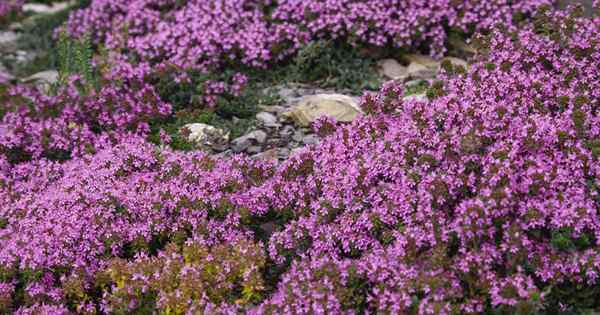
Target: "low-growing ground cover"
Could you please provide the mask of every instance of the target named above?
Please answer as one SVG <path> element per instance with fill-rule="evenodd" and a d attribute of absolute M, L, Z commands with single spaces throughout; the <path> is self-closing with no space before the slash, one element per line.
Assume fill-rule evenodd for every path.
<path fill-rule="evenodd" d="M 542 11 L 533 24 L 519 28 L 498 28 L 478 40 L 480 54 L 468 70 L 445 63 L 440 81 L 427 88 L 428 100 L 403 100 L 403 85 L 391 82 L 378 92 L 365 94 L 361 106 L 367 115 L 346 126 L 324 118 L 313 127 L 325 138 L 321 144 L 305 148 L 280 165 L 241 156 L 220 160 L 198 151 L 182 152 L 144 140 L 154 119 L 167 115 L 172 105 L 163 100 L 153 70 L 174 71 L 166 65 L 152 67 L 152 57 L 143 63 L 118 62 L 101 76 L 107 82 L 97 90 L 84 79 L 71 78 L 53 97 L 25 91 L 3 100 L 0 175 L 0 311 L 23 313 L 202 313 L 301 314 L 305 313 L 526 314 L 579 313 L 598 309 L 598 274 L 600 266 L 600 79 L 600 19 Z M 167 27 L 171 19 L 146 13 L 157 8 L 179 8 L 180 1 L 129 2 L 148 9 L 140 16 L 131 8 L 100 1 L 79 15 L 97 22 L 107 19 L 89 12 L 125 12 L 134 23 L 127 31 L 140 36 L 118 50 L 148 40 L 139 27 Z M 317 2 L 284 2 L 274 16 L 297 23 L 309 21 L 296 16 L 320 8 Z M 232 9 L 240 3 L 224 1 L 220 9 L 193 2 L 178 14 Z M 250 13 L 238 16 L 245 20 L 274 8 L 244 1 Z M 302 28 L 312 36 L 331 26 L 318 18 Z M 243 85 L 243 78 L 231 73 L 231 86 Z M 205 60 L 224 61 L 219 53 Z M 478 24 L 488 27 L 492 20 L 482 19 Z M 485 9 L 506 18 L 502 10 Z M 166 136 L 157 140 L 165 145 L 171 140 Z M 249 22 L 248 27 L 263 29 Z"/>
<path fill-rule="evenodd" d="M 278 101 L 262 91 L 270 85 L 285 82 L 305 82 L 338 89 L 349 89 L 359 96 L 364 89 L 378 90 L 380 83 L 374 71 L 375 59 L 408 51 L 420 50 L 436 55 L 443 54 L 449 33 L 459 37 L 487 29 L 496 22 L 514 26 L 533 14 L 536 8 L 554 2 L 547 0 L 506 1 L 482 4 L 478 1 L 466 2 L 428 1 L 421 3 L 406 1 L 344 1 L 334 2 L 286 1 L 282 2 L 260 1 L 91 1 L 87 8 L 73 12 L 66 27 L 69 36 L 91 39 L 99 55 L 85 60 L 96 65 L 96 70 L 78 74 L 89 80 L 92 71 L 94 81 L 125 81 L 134 74 L 150 90 L 171 106 L 171 115 L 145 116 L 140 118 L 150 127 L 136 130 L 143 135 L 150 131 L 150 139 L 159 144 L 162 132 L 174 140 L 169 143 L 176 149 L 187 149 L 195 147 L 178 132 L 185 124 L 193 121 L 209 122 L 231 130 L 231 136 L 241 135 L 257 111 L 256 104 L 269 105 Z M 46 17 L 42 24 L 25 25 L 25 46 L 35 48 L 56 48 L 47 34 L 40 41 L 34 40 L 38 33 L 46 33 L 67 14 L 62 11 L 59 17 Z M 61 147 L 64 152 L 58 156 L 71 156 L 73 143 L 80 143 L 79 136 L 70 131 L 54 131 L 46 129 L 47 147 Z M 33 74 L 31 70 L 46 67 L 60 67 L 61 55 L 43 53 L 18 72 Z M 17 140 L 9 146 L 20 160 L 29 158 L 28 149 L 19 148 L 21 140 Z M 73 135 L 72 143 L 67 144 L 63 141 L 65 133 Z M 114 130 L 110 128 L 91 128 L 101 134 Z M 78 1 L 78 7 L 88 6 L 88 1 Z M 234 117 L 242 121 L 238 124 L 228 123 Z M 26 114 L 33 120 L 47 119 Z M 15 125 L 8 121 L 8 129 L 15 129 Z"/>

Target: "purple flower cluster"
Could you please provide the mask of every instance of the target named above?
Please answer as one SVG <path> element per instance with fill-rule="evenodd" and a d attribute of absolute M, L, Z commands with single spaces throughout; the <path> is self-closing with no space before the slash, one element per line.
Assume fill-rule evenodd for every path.
<path fill-rule="evenodd" d="M 47 96 L 34 87 L 17 86 L 11 89 L 7 101 L 2 105 L 5 112 L 0 122 L 0 153 L 17 161 L 24 159 L 46 157 L 58 154 L 72 156 L 93 152 L 97 148 L 112 144 L 110 140 L 116 140 L 120 137 L 125 137 L 130 133 L 142 135 L 147 134 L 150 129 L 148 123 L 155 118 L 165 117 L 171 113 L 171 106 L 161 100 L 152 86 L 144 82 L 143 77 L 131 76 L 111 77 L 111 84 L 104 84 L 97 90 L 89 87 L 88 91 L 82 91 L 86 83 L 80 78 L 75 76 L 53 96 Z"/>
<path fill-rule="evenodd" d="M 552 4 L 553 0 L 487 1 L 450 1 L 348 0 L 275 1 L 267 0 L 197 0 L 184 2 L 172 0 L 94 0 L 89 7 L 72 14 L 68 27 L 71 35 L 81 35 L 87 32 L 91 33 L 96 41 L 114 50 L 127 50 L 150 62 L 167 62 L 184 67 L 205 68 L 237 63 L 253 66 L 262 66 L 289 56 L 311 40 L 321 38 L 342 38 L 353 43 L 404 48 L 422 45 L 429 46 L 435 56 L 443 53 L 447 30 L 445 26 L 469 32 L 489 27 L 496 23 L 512 24 L 514 16 L 531 14 L 537 8 L 546 4 Z"/>
<path fill-rule="evenodd" d="M 494 311 L 529 314 L 553 308 L 564 284 L 591 290 L 598 285 L 600 266 L 600 87 L 598 72 L 600 65 L 600 18 L 588 19 L 560 12 L 543 14 L 533 25 L 520 30 L 497 30 L 479 41 L 481 54 L 469 70 L 447 64 L 442 79 L 428 90 L 429 101 L 403 100 L 403 88 L 391 82 L 378 93 L 365 95 L 362 105 L 367 114 L 349 125 L 335 126 L 331 119 L 322 119 L 314 128 L 327 135 L 320 144 L 306 147 L 281 164 L 238 156 L 228 159 L 215 159 L 201 152 L 176 152 L 156 147 L 135 136 L 118 138 L 119 144 L 60 163 L 40 159 L 16 165 L 0 158 L 0 312 L 18 311 L 23 314 L 62 312 L 189 312 L 270 314 L 381 313 L 404 314 L 475 314 Z M 84 112 L 114 129 L 145 123 L 134 118 L 149 112 L 163 114 L 162 108 L 119 100 L 125 107 L 122 120 L 104 117 L 103 113 L 120 109 L 103 96 L 92 99 L 103 106 L 87 105 L 92 111 L 63 102 L 59 117 L 77 118 L 78 125 L 89 121 L 79 115 Z M 176 1 L 154 1 L 151 8 L 183 10 Z M 129 26 L 131 32 L 160 16 L 145 16 Z M 26 146 L 34 155 L 45 142 L 32 138 Z M 256 1 L 239 4 L 247 11 L 262 12 Z M 235 6 L 231 1 L 213 5 L 214 12 Z M 281 275 L 273 277 L 268 268 L 281 270 Z M 564 299 L 565 310 L 576 306 Z M 30 106 L 23 106 L 19 110 L 29 114 Z M 34 117 L 48 117 L 45 110 Z"/>
<path fill-rule="evenodd" d="M 20 12 L 21 8 L 25 1 L 23 0 L 5 0 L 0 3 L 0 20 L 10 14 L 16 12 Z"/>

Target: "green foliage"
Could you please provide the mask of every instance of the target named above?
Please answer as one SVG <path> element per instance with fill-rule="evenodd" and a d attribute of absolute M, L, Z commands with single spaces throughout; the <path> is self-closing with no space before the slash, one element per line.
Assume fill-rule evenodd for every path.
<path fill-rule="evenodd" d="M 289 80 L 309 83 L 317 83 L 318 86 L 340 89 L 348 89 L 357 92 L 367 89 L 374 90 L 380 86 L 379 78 L 375 70 L 375 61 L 367 57 L 359 56 L 356 47 L 347 47 L 347 44 L 341 44 L 330 41 L 321 40 L 309 43 L 300 50 L 295 58 L 293 59 L 288 77 Z"/>
<path fill-rule="evenodd" d="M 25 77 L 41 71 L 58 68 L 58 54 L 56 49 L 57 43 L 54 33 L 56 29 L 63 25 L 67 20 L 71 11 L 88 6 L 91 0 L 78 0 L 75 5 L 54 14 L 37 15 L 28 17 L 21 22 L 22 26 L 21 33 L 18 44 L 20 50 L 31 51 L 35 52 L 36 56 L 33 61 L 24 64 L 18 63 L 14 64 L 13 71 L 18 77 Z M 46 4 L 51 1 L 45 0 Z"/>
<path fill-rule="evenodd" d="M 210 302 L 218 305 L 224 302 L 248 305 L 263 299 L 264 284 L 259 269 L 265 265 L 264 251 L 252 241 L 239 240 L 232 244 L 209 247 L 191 241 L 182 246 L 171 243 L 165 249 L 166 255 L 148 258 L 141 258 L 129 263 L 122 260 L 115 260 L 106 271 L 114 288 L 107 300 L 117 313 L 125 312 L 133 302 L 137 313 L 148 314 L 158 311 L 162 314 L 184 314 L 190 301 L 201 310 Z M 155 305 L 156 298 L 159 294 L 164 298 Z M 140 280 L 138 275 L 143 275 L 146 280 Z"/>
<path fill-rule="evenodd" d="M 429 85 L 428 81 L 424 80 L 422 80 L 414 84 L 407 85 L 405 89 L 404 94 L 406 96 L 422 94 L 426 93 L 430 85 Z"/>
<path fill-rule="evenodd" d="M 545 297 L 545 310 L 543 314 L 553 315 L 564 314 L 595 314 L 595 310 L 600 309 L 600 300 L 598 300 L 598 296 L 600 296 L 600 285 L 589 285 L 581 283 L 575 283 L 567 282 L 560 285 L 554 286 L 548 288 L 548 293 Z"/>
<path fill-rule="evenodd" d="M 582 250 L 586 249 L 593 243 L 595 243 L 592 236 L 587 235 L 589 234 L 584 233 L 577 237 L 574 237 L 572 229 L 560 229 L 552 232 L 552 236 L 551 241 L 552 246 L 561 251 L 566 251 L 578 249 Z"/>
<path fill-rule="evenodd" d="M 58 67 L 59 77 L 58 86 L 64 85 L 71 75 L 80 75 L 86 83 L 85 90 L 88 91 L 92 88 L 98 89 L 100 84 L 100 75 L 93 65 L 93 47 L 89 35 L 84 36 L 83 38 L 78 40 L 70 38 L 63 31 L 59 36 L 57 47 L 58 59 Z"/>

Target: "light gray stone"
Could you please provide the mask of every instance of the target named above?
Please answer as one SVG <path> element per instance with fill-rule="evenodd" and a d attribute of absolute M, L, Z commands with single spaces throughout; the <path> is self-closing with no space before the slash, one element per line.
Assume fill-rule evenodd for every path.
<path fill-rule="evenodd" d="M 321 141 L 320 140 L 316 135 L 312 134 L 310 135 L 308 135 L 303 138 L 302 141 L 304 144 L 309 145 L 317 144 Z"/>
<path fill-rule="evenodd" d="M 229 134 L 220 129 L 213 126 L 201 123 L 194 123 L 185 125 L 181 128 L 180 132 L 187 137 L 188 141 L 197 143 L 198 144 L 209 144 L 214 142 L 221 143 L 225 142 L 229 139 Z"/>
<path fill-rule="evenodd" d="M 262 130 L 256 130 L 247 135 L 249 138 L 254 140 L 258 143 L 260 144 L 264 144 L 266 141 L 267 137 L 267 133 Z"/>
<path fill-rule="evenodd" d="M 286 139 L 292 136 L 293 133 L 294 135 L 295 130 L 293 126 L 289 125 L 285 125 L 280 131 L 279 134 L 282 138 L 286 138 Z"/>
<path fill-rule="evenodd" d="M 249 148 L 252 144 L 251 140 L 246 136 L 242 136 L 233 140 L 231 143 L 231 148 L 235 153 L 239 153 L 244 151 Z"/>
<path fill-rule="evenodd" d="M 404 97 L 403 100 L 406 101 L 414 101 L 423 102 L 427 102 L 428 100 L 427 96 L 424 94 L 412 94 L 414 95 L 409 95 Z"/>
<path fill-rule="evenodd" d="M 305 127 L 309 126 L 320 117 L 326 116 L 334 118 L 340 122 L 352 122 L 361 112 L 358 102 L 355 98 L 340 94 L 317 94 L 304 97 L 302 99 L 293 109 L 281 115 L 283 115 L 292 119 L 300 126 Z"/>
<path fill-rule="evenodd" d="M 37 82 L 40 83 L 52 84 L 58 82 L 59 75 L 58 71 L 54 70 L 45 70 L 47 71 L 42 71 L 34 74 L 26 78 L 22 79 L 22 82 L 27 83 Z"/>
<path fill-rule="evenodd" d="M 6 54 L 8 53 L 12 53 L 16 51 L 18 46 L 18 41 L 20 36 L 16 33 L 12 31 L 0 31 L 0 53 Z"/>
<path fill-rule="evenodd" d="M 74 2 L 59 2 L 49 5 L 42 3 L 27 3 L 22 6 L 22 11 L 37 14 L 54 14 L 64 10 L 68 8 L 74 4 Z"/>
<path fill-rule="evenodd" d="M 301 130 L 297 130 L 292 137 L 292 141 L 293 140 L 297 142 L 301 142 L 303 140 L 304 136 L 303 132 Z"/>
<path fill-rule="evenodd" d="M 402 80 L 408 76 L 408 69 L 397 61 L 393 59 L 383 59 L 378 62 L 379 72 L 382 76 L 395 80 Z"/>
<path fill-rule="evenodd" d="M 256 115 L 256 119 L 267 127 L 276 125 L 277 123 L 277 117 L 274 115 L 268 112 L 261 112 Z"/>

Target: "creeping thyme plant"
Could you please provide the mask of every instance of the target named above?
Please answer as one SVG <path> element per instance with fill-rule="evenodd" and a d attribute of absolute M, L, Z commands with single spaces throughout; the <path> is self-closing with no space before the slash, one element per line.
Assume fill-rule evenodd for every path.
<path fill-rule="evenodd" d="M 73 13 L 68 28 L 73 35 L 88 31 L 95 44 L 113 51 L 106 65 L 98 64 L 99 84 L 90 84 L 83 75 L 70 76 L 51 96 L 20 86 L 1 93 L 0 156 L 0 312 L 23 314 L 125 314 L 535 314 L 580 313 L 599 309 L 600 233 L 600 17 L 584 17 L 580 11 L 538 10 L 531 22 L 514 27 L 515 11 L 530 15 L 547 1 L 238 1 L 93 1 L 88 8 Z M 239 61 L 249 67 L 268 67 L 277 59 L 291 54 L 305 42 L 327 36 L 344 37 L 358 44 L 411 46 L 428 43 L 433 54 L 443 53 L 445 24 L 466 31 L 487 30 L 476 37 L 479 52 L 469 69 L 445 63 L 439 81 L 427 88 L 427 99 L 403 100 L 404 86 L 392 81 L 375 93 L 365 93 L 361 105 L 365 114 L 351 124 L 341 125 L 325 117 L 312 126 L 323 138 L 320 144 L 305 147 L 281 164 L 241 156 L 218 159 L 200 151 L 181 151 L 147 142 L 152 122 L 172 115 L 173 105 L 160 98 L 156 71 L 182 75 L 181 82 L 188 80 L 178 69 L 201 71 Z M 246 83 L 243 76 L 231 77 L 232 95 Z M 220 94 L 226 84 L 212 83 L 209 87 Z"/>

